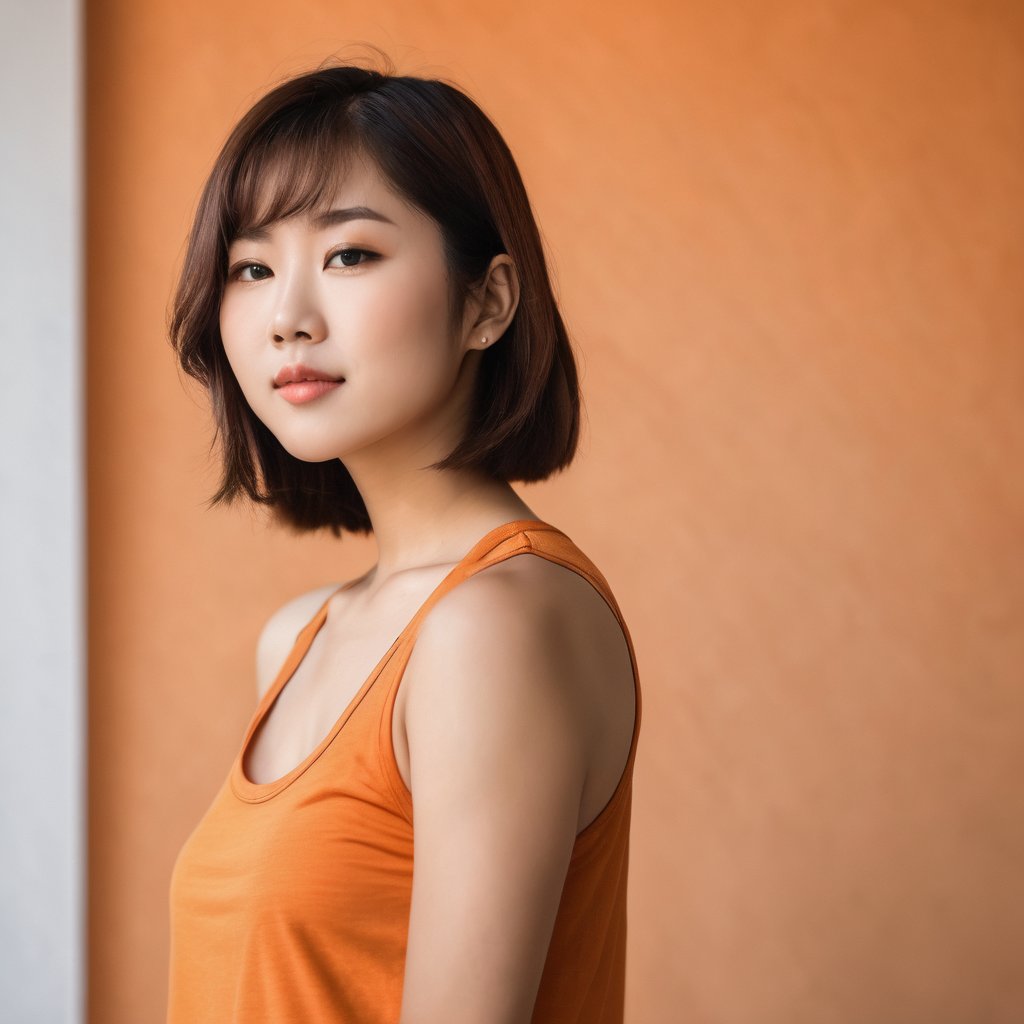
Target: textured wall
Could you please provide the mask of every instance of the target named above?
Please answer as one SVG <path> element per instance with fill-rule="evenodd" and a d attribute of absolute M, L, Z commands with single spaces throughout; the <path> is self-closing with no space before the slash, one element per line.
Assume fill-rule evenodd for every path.
<path fill-rule="evenodd" d="M 618 5 L 322 2 L 223 4 L 98 0 L 88 6 L 91 773 L 91 1007 L 95 1024 L 159 1022 L 166 990 L 167 880 L 176 852 L 222 780 L 254 707 L 253 645 L 260 624 L 287 594 L 345 578 L 369 564 L 372 541 L 292 540 L 239 512 L 203 511 L 218 477 L 207 455 L 210 418 L 195 389 L 179 381 L 163 331 L 165 309 L 202 179 L 234 119 L 274 82 L 364 39 L 388 49 L 404 72 L 455 77 L 492 115 L 522 163 L 581 359 L 588 414 L 582 457 L 567 474 L 523 493 L 539 514 L 565 529 L 604 569 L 631 624 L 645 687 L 645 721 L 635 779 L 627 1006 L 629 1024 L 937 1024 L 1020 1020 L 1024 998 L 1018 955 L 1024 941 L 1024 820 L 1020 813 L 1024 652 L 1024 418 L 1022 128 L 1024 18 L 1014 3 L 866 2 Z"/>

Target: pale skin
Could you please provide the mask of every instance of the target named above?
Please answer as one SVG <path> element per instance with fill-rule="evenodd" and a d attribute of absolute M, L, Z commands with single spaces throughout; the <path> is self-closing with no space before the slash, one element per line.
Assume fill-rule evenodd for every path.
<path fill-rule="evenodd" d="M 394 223 L 362 218 L 319 229 L 303 217 L 271 224 L 266 240 L 233 242 L 228 257 L 232 269 L 219 319 L 226 353 L 249 405 L 292 455 L 311 462 L 338 457 L 350 472 L 370 513 L 378 549 L 376 565 L 329 601 L 327 620 L 255 738 L 244 770 L 254 783 L 283 776 L 318 744 L 389 646 L 436 585 L 481 536 L 505 521 L 539 517 L 508 485 L 471 473 L 424 469 L 453 449 L 461 434 L 482 348 L 500 344 L 520 301 L 517 271 L 508 255 L 496 256 L 455 332 L 448 323 L 442 237 L 437 223 L 393 194 L 371 162 L 355 161 L 332 208 L 369 207 Z M 415 862 L 400 1024 L 529 1024 L 575 836 L 606 806 L 624 768 L 633 728 L 634 688 L 628 648 L 614 615 L 598 592 L 575 572 L 541 557 L 515 556 L 477 573 L 443 596 L 424 619 L 398 691 L 392 727 L 396 764 L 415 804 Z M 260 693 L 271 684 L 302 628 L 339 584 L 332 583 L 289 601 L 266 622 L 256 650 Z M 342 386 L 305 405 L 292 405 L 275 393 L 272 381 L 280 367 L 300 361 L 346 379 Z M 349 251 L 371 250 L 375 260 Z"/>

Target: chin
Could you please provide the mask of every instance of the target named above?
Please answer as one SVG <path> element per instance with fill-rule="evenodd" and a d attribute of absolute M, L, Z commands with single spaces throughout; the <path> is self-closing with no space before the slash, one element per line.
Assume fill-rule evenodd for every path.
<path fill-rule="evenodd" d="M 309 463 L 320 463 L 339 458 L 339 453 L 337 449 L 321 442 L 319 443 L 295 440 L 289 441 L 279 438 L 283 448 L 291 455 L 298 460 Z"/>

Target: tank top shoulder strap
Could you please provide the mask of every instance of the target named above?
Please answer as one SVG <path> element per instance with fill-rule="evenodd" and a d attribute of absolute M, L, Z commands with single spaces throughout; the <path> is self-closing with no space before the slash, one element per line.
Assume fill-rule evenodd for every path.
<path fill-rule="evenodd" d="M 386 751 L 392 742 L 393 709 L 405 668 L 414 647 L 419 626 L 436 602 L 452 589 L 477 572 L 506 559 L 528 552 L 563 565 L 589 581 L 606 602 L 620 625 L 628 648 L 634 679 L 635 709 L 633 732 L 627 761 L 615 793 L 599 816 L 576 837 L 576 851 L 583 851 L 608 829 L 615 827 L 616 807 L 621 807 L 628 791 L 640 725 L 642 702 L 636 654 L 627 624 L 605 577 L 585 553 L 562 531 L 542 521 L 530 520 L 505 524 L 481 539 L 441 583 L 420 608 L 396 642 L 386 668 L 385 695 L 382 701 L 379 722 L 380 741 Z M 393 793 L 408 821 L 412 823 L 412 804 L 396 767 L 388 769 Z M 385 764 L 391 764 L 392 759 L 385 758 Z"/>
<path fill-rule="evenodd" d="M 508 558 L 527 552 L 543 557 L 572 569 L 590 581 L 607 602 L 621 624 L 625 626 L 621 612 L 607 581 L 595 564 L 581 551 L 567 534 L 552 525 L 540 520 L 520 520 L 503 525 L 482 538 L 429 596 L 406 627 L 402 638 L 407 644 L 414 641 L 420 624 L 433 606 L 447 593 L 472 575 Z"/>
<path fill-rule="evenodd" d="M 388 671 L 387 687 L 380 718 L 380 737 L 383 744 L 391 743 L 392 712 L 405 667 L 411 655 L 419 626 L 434 604 L 449 591 L 471 576 L 499 562 L 528 552 L 565 566 L 587 580 L 608 605 L 621 629 L 627 646 L 632 669 L 635 705 L 633 730 L 627 760 L 614 793 L 598 816 L 576 838 L 573 857 L 582 857 L 588 847 L 599 841 L 598 837 L 619 826 L 629 792 L 642 714 L 642 699 L 636 653 L 630 633 L 619 606 L 605 577 L 593 562 L 566 533 L 547 523 L 532 520 L 508 524 L 482 539 L 442 582 L 419 610 L 397 643 Z M 398 783 L 397 769 L 391 769 L 392 790 L 408 821 L 412 821 L 412 806 L 403 784 Z"/>
<path fill-rule="evenodd" d="M 480 539 L 433 591 L 419 608 L 403 633 L 403 639 L 409 640 L 414 638 L 422 621 L 434 605 L 447 593 L 484 566 L 528 548 L 528 543 L 522 538 L 527 527 L 555 530 L 556 528 L 537 520 L 517 520 L 505 524 L 491 531 Z M 505 552 L 499 557 L 494 557 L 497 551 Z"/>
<path fill-rule="evenodd" d="M 589 581 L 605 599 L 620 622 L 623 623 L 623 616 L 608 582 L 596 565 L 573 541 L 568 535 L 553 526 L 543 530 L 528 528 L 523 531 L 526 547 L 535 554 L 560 564 L 575 571 Z"/>

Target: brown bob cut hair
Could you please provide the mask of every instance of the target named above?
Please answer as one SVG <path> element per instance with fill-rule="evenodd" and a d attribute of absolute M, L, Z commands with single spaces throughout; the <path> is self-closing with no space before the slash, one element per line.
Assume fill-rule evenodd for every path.
<path fill-rule="evenodd" d="M 519 275 L 520 295 L 514 317 L 497 343 L 482 352 L 466 432 L 458 446 L 429 469 L 472 469 L 505 481 L 537 482 L 570 465 L 579 441 L 581 403 L 575 358 L 551 285 L 540 236 L 515 159 L 494 124 L 464 92 L 443 80 L 395 75 L 389 63 L 384 72 L 353 65 L 325 66 L 283 82 L 256 102 L 231 131 L 201 192 L 170 313 L 169 336 L 181 367 L 208 390 L 215 419 L 214 443 L 222 437 L 223 479 L 208 507 L 246 496 L 295 532 L 323 529 L 369 533 L 373 529 L 363 500 L 340 458 L 312 464 L 293 457 L 251 410 L 228 363 L 220 337 L 219 311 L 227 276 L 227 251 L 239 232 L 300 214 L 313 215 L 329 208 L 344 177 L 347 158 L 356 152 L 369 157 L 395 192 L 434 219 L 442 235 L 450 288 L 451 323 L 458 323 L 470 288 L 482 282 L 493 255 L 508 253 Z"/>

